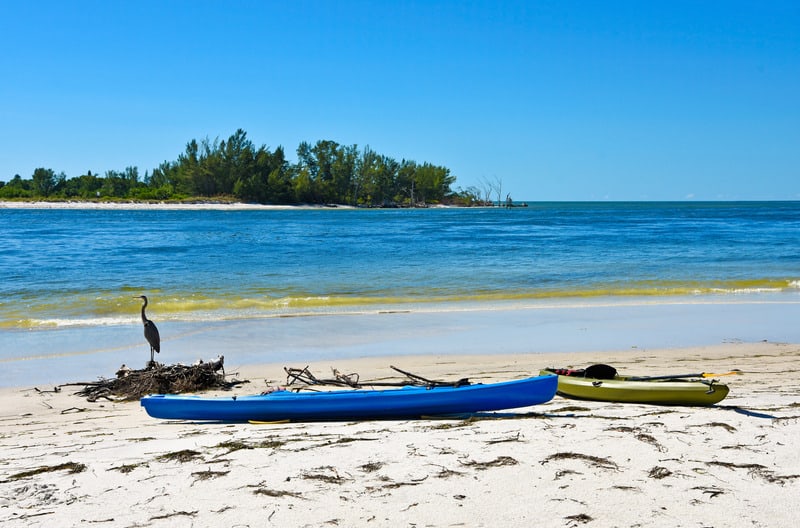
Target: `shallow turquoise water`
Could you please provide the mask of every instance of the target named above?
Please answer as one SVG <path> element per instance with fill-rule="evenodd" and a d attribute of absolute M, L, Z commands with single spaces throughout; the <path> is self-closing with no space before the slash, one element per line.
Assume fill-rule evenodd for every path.
<path fill-rule="evenodd" d="M 702 295 L 800 291 L 800 202 L 771 202 L 761 203 L 532 203 L 529 207 L 510 209 L 197 211 L 0 210 L 2 230 L 0 249 L 0 328 L 12 330 L 77 325 L 89 326 L 128 323 L 136 318 L 138 305 L 130 296 L 144 294 L 151 297 L 151 311 L 163 320 L 194 321 L 235 319 L 304 313 L 332 313 L 411 309 L 434 302 L 495 302 L 596 297 Z"/>

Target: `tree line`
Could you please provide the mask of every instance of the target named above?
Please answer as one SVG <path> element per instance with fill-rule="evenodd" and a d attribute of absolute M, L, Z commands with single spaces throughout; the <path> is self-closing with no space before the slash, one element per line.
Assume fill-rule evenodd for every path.
<path fill-rule="evenodd" d="M 271 150 L 263 145 L 257 148 L 240 128 L 226 140 L 191 140 L 176 161 L 166 161 L 141 176 L 137 167 L 128 167 L 121 171 L 109 170 L 102 176 L 88 171 L 84 175 L 68 178 L 66 174 L 46 168 L 36 168 L 29 180 L 17 174 L 8 182 L 0 182 L 0 199 L 76 199 L 80 200 L 117 199 L 149 201 L 184 200 L 196 198 L 225 199 L 264 204 L 345 204 L 357 206 L 423 206 L 431 204 L 475 205 L 480 202 L 480 192 L 473 188 L 455 191 L 451 188 L 456 179 L 446 167 L 403 159 L 399 161 L 366 148 L 360 149 L 355 145 L 341 145 L 331 140 L 321 140 L 313 144 L 302 142 L 296 149 L 297 162 L 289 162 L 282 147 Z"/>

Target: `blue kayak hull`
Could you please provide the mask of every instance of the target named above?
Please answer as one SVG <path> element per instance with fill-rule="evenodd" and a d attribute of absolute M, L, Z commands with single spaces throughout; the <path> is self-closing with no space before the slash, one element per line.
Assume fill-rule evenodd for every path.
<path fill-rule="evenodd" d="M 414 387 L 386 390 L 344 390 L 297 393 L 286 391 L 278 391 L 266 394 L 232 397 L 206 397 L 190 395 L 151 395 L 141 398 L 141 404 L 149 415 L 155 418 L 203 421 L 238 422 L 259 421 L 273 422 L 284 421 L 339 421 L 350 420 L 409 419 L 431 416 L 471 413 L 519 408 L 546 402 L 554 398 L 559 378 L 553 374 L 499 383 L 432 388 Z"/>

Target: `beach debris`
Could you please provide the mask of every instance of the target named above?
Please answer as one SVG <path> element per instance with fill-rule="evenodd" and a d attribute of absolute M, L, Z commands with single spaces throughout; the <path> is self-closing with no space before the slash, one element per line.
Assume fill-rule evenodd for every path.
<path fill-rule="evenodd" d="M 640 441 L 651 445 L 656 448 L 660 452 L 666 452 L 667 450 L 664 446 L 659 443 L 656 438 L 651 435 L 644 432 L 639 428 L 635 427 L 621 426 L 608 428 L 607 431 L 614 431 L 630 433 L 634 434 L 635 438 Z"/>
<path fill-rule="evenodd" d="M 567 470 L 561 470 L 557 471 L 555 475 L 554 480 L 558 480 L 565 476 L 570 475 L 582 475 L 582 473 L 578 472 L 578 471 L 566 469 Z"/>
<path fill-rule="evenodd" d="M 486 440 L 485 443 L 490 445 L 495 444 L 509 442 L 516 442 L 521 441 L 520 434 L 518 430 L 515 435 L 507 437 L 495 439 Z"/>
<path fill-rule="evenodd" d="M 307 472 L 302 473 L 299 477 L 308 480 L 316 480 L 331 484 L 341 484 L 347 480 L 350 480 L 341 476 L 336 468 L 332 466 L 321 466 Z"/>
<path fill-rule="evenodd" d="M 128 368 L 123 365 L 117 372 L 115 378 L 107 379 L 102 377 L 99 381 L 67 383 L 60 386 L 84 386 L 76 394 L 86 397 L 88 401 L 94 402 L 102 398 L 110 401 L 123 400 L 136 400 L 148 394 L 154 394 L 194 392 L 216 389 L 228 390 L 250 381 L 234 379 L 228 381 L 224 369 L 224 355 L 208 362 L 200 361 L 192 365 L 177 364 L 173 365 L 154 364 L 145 369 L 137 370 Z"/>
<path fill-rule="evenodd" d="M 191 461 L 201 457 L 201 453 L 197 451 L 188 449 L 178 451 L 165 453 L 156 457 L 157 461 L 162 462 L 177 461 L 175 462 L 183 463 Z"/>
<path fill-rule="evenodd" d="M 692 488 L 694 490 L 699 490 L 704 494 L 708 494 L 710 498 L 715 498 L 716 496 L 724 494 L 725 490 L 720 489 L 716 487 L 697 486 Z"/>
<path fill-rule="evenodd" d="M 369 462 L 358 467 L 360 470 L 367 473 L 376 471 L 382 468 L 384 464 L 383 462 Z"/>
<path fill-rule="evenodd" d="M 571 521 L 570 526 L 576 526 L 579 524 L 585 524 L 590 522 L 594 520 L 591 516 L 584 514 L 573 515 L 564 517 L 565 520 Z"/>
<path fill-rule="evenodd" d="M 109 471 L 113 470 L 125 474 L 132 472 L 135 469 L 141 467 L 149 467 L 146 462 L 138 462 L 140 463 L 126 464 L 109 468 Z"/>
<path fill-rule="evenodd" d="M 461 462 L 462 465 L 473 468 L 477 470 L 485 470 L 494 467 L 517 465 L 519 462 L 514 458 L 507 456 L 500 456 L 491 461 L 485 462 L 480 462 L 472 460 L 465 462 Z"/>
<path fill-rule="evenodd" d="M 774 471 L 769 469 L 763 465 L 755 463 L 735 463 L 719 461 L 710 461 L 704 463 L 708 466 L 724 467 L 732 470 L 741 469 L 747 470 L 750 476 L 760 478 L 770 483 L 775 483 L 783 485 L 787 482 L 800 478 L 799 474 L 785 475 L 776 475 Z"/>
<path fill-rule="evenodd" d="M 86 408 L 70 407 L 72 408 L 68 408 L 61 411 L 60 414 L 64 415 L 65 414 L 70 414 L 75 413 L 86 412 L 89 410 Z"/>
<path fill-rule="evenodd" d="M 301 499 L 305 500 L 300 493 L 281 490 L 277 490 L 261 487 L 257 487 L 253 492 L 253 494 L 258 495 L 264 495 L 273 498 L 289 497 L 294 498 Z M 274 510 L 270 516 L 275 513 Z"/>
<path fill-rule="evenodd" d="M 464 473 L 444 467 L 444 466 L 437 465 L 435 466 L 440 467 L 440 471 L 434 475 L 437 478 L 443 479 L 452 477 L 453 476 L 459 476 L 464 475 Z"/>
<path fill-rule="evenodd" d="M 232 440 L 224 441 L 213 447 L 216 448 L 225 450 L 224 456 L 236 451 L 244 450 L 263 449 L 277 449 L 286 444 L 286 441 L 271 438 L 255 443 L 249 443 L 238 440 Z"/>
<path fill-rule="evenodd" d="M 672 471 L 664 467 L 659 466 L 655 466 L 649 470 L 648 476 L 649 478 L 658 479 L 662 479 L 668 476 L 672 475 Z"/>
<path fill-rule="evenodd" d="M 546 457 L 541 462 L 543 465 L 551 461 L 556 460 L 574 459 L 583 461 L 592 466 L 604 469 L 618 470 L 619 469 L 617 464 L 608 458 L 604 458 L 580 453 L 568 452 L 559 452 Z"/>
<path fill-rule="evenodd" d="M 469 378 L 462 378 L 454 382 L 431 380 L 390 365 L 390 368 L 402 374 L 408 379 L 396 382 L 386 381 L 361 381 L 358 373 L 344 374 L 332 367 L 333 378 L 318 378 L 310 372 L 309 367 L 299 368 L 284 367 L 287 377 L 286 387 L 289 387 L 296 384 L 300 384 L 304 386 L 291 388 L 298 391 L 314 385 L 321 385 L 358 388 L 380 386 L 419 386 L 432 388 L 437 387 L 458 387 L 470 385 Z"/>
<path fill-rule="evenodd" d="M 723 422 L 708 422 L 710 423 L 699 425 L 691 425 L 687 427 L 719 427 L 724 429 L 730 433 L 733 433 L 737 431 L 735 427 Z"/>
<path fill-rule="evenodd" d="M 196 481 L 200 481 L 212 479 L 221 477 L 226 475 L 231 472 L 229 470 L 223 471 L 214 471 L 210 470 L 195 472 L 191 474 L 195 479 Z"/>
<path fill-rule="evenodd" d="M 68 462 L 57 465 L 51 466 L 42 466 L 35 469 L 25 471 L 11 475 L 5 482 L 23 479 L 38 475 L 44 473 L 60 471 L 64 470 L 71 474 L 79 473 L 86 470 L 86 465 L 81 463 L 71 462 Z"/>
<path fill-rule="evenodd" d="M 197 509 L 193 511 L 178 511 L 160 515 L 150 517 L 150 520 L 162 520 L 180 516 L 195 517 L 198 513 Z"/>
<path fill-rule="evenodd" d="M 59 393 L 61 388 L 57 386 L 52 389 L 54 390 L 43 390 L 36 387 L 34 387 L 34 390 L 38 393 L 42 394 L 49 393 Z"/>

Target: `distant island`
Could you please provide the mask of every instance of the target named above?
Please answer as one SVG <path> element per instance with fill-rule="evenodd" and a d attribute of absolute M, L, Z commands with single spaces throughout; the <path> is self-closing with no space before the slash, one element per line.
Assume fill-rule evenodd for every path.
<path fill-rule="evenodd" d="M 91 172 L 73 178 L 49 168 L 37 168 L 28 180 L 17 174 L 8 182 L 0 181 L 0 200 L 113 202 L 244 203 L 279 205 L 346 205 L 356 207 L 427 207 L 433 205 L 475 206 L 501 205 L 501 180 L 482 182 L 481 187 L 452 190 L 456 179 L 446 167 L 404 159 L 399 161 L 366 148 L 360 149 L 355 145 L 345 146 L 329 140 L 319 140 L 314 145 L 302 141 L 296 150 L 297 162 L 289 163 L 281 146 L 271 150 L 263 145 L 257 148 L 240 128 L 226 140 L 190 140 L 176 161 L 166 161 L 140 177 L 138 167 L 127 167 L 123 171 L 107 170 L 103 176 Z"/>

